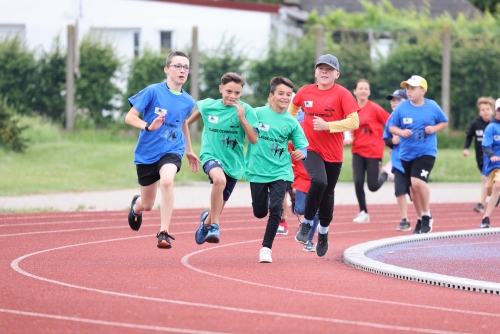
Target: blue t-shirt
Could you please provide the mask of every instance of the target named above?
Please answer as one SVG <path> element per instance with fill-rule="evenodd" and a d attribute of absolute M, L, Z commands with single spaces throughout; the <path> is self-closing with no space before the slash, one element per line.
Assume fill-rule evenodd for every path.
<path fill-rule="evenodd" d="M 165 83 L 158 83 L 147 87 L 128 99 L 130 105 L 136 108 L 139 113 L 143 113 L 143 120 L 148 123 L 152 123 L 155 118 L 166 111 L 165 121 L 159 129 L 149 132 L 142 130 L 140 133 L 137 145 L 135 151 L 134 164 L 149 164 L 156 163 L 164 155 L 168 153 L 175 154 L 182 158 L 184 154 L 185 150 L 186 139 L 182 131 L 182 126 L 185 120 L 189 115 L 195 103 L 193 99 L 186 91 L 182 90 L 182 94 L 178 95 L 171 92 Z"/>
<path fill-rule="evenodd" d="M 435 101 L 428 99 L 424 99 L 424 104 L 420 106 L 415 106 L 408 100 L 403 101 L 397 106 L 388 122 L 389 126 L 396 126 L 403 130 L 409 129 L 412 130 L 412 135 L 407 138 L 400 137 L 400 159 L 406 161 L 411 161 L 421 156 L 428 155 L 436 157 L 437 153 L 437 138 L 436 133 L 432 134 L 427 134 L 424 127 L 433 126 L 439 123 L 448 122 L 448 118 L 444 113 L 440 107 Z"/>
<path fill-rule="evenodd" d="M 488 147 L 492 149 L 496 156 L 500 156 L 500 123 L 497 119 L 493 118 L 491 122 L 487 126 L 484 131 L 484 134 L 482 143 L 482 147 Z M 487 156 L 483 153 L 483 159 L 484 163 L 483 168 L 483 175 L 487 176 L 495 169 L 500 168 L 500 161 L 493 161 Z"/>
<path fill-rule="evenodd" d="M 399 144 L 393 146 L 391 154 L 392 172 L 396 169 L 403 173 L 404 174 L 405 172 L 401 162 L 400 155 L 400 145 Z M 386 124 L 384 131 L 383 137 L 384 139 L 389 138 L 393 138 L 393 134 L 389 132 L 390 120 L 391 116 L 392 118 L 392 113 Z"/>

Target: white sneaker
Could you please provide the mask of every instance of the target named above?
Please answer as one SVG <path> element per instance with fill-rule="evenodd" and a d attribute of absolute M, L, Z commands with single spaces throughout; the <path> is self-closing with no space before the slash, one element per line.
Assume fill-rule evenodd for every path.
<path fill-rule="evenodd" d="M 394 180 L 394 174 L 392 172 L 392 162 L 390 161 L 382 168 L 383 172 L 387 173 L 388 176 L 387 181 L 393 182 Z"/>
<path fill-rule="evenodd" d="M 369 223 L 370 221 L 370 215 L 363 210 L 353 219 L 354 224 L 355 223 Z"/>
<path fill-rule="evenodd" d="M 260 263 L 272 263 L 272 258 L 271 256 L 272 250 L 266 247 L 262 247 L 260 251 Z"/>

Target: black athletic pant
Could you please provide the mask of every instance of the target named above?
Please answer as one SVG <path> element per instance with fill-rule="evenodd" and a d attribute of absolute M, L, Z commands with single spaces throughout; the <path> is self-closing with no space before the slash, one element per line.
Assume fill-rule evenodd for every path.
<path fill-rule="evenodd" d="M 356 195 L 359 205 L 360 211 L 368 212 L 366 204 L 366 199 L 364 190 L 365 172 L 367 176 L 368 189 L 372 192 L 377 191 L 387 179 L 387 174 L 383 173 L 379 179 L 380 166 L 382 159 L 372 158 L 365 158 L 354 152 L 352 159 L 352 163 L 353 177 Z"/>
<path fill-rule="evenodd" d="M 325 162 L 315 151 L 308 151 L 307 159 L 303 163 L 311 179 L 311 183 L 310 188 L 306 196 L 304 219 L 313 220 L 316 213 L 318 210 L 318 216 L 321 226 L 325 227 L 329 226 L 333 216 L 335 187 L 339 177 L 342 166 L 342 162 Z"/>
<path fill-rule="evenodd" d="M 271 249 L 278 229 L 283 209 L 283 202 L 287 187 L 287 182 L 283 180 L 279 180 L 268 183 L 259 183 L 251 182 L 250 185 L 251 191 L 253 212 L 255 217 L 260 218 L 266 217 L 269 211 L 269 216 L 265 233 L 262 245 L 263 247 L 267 247 Z"/>

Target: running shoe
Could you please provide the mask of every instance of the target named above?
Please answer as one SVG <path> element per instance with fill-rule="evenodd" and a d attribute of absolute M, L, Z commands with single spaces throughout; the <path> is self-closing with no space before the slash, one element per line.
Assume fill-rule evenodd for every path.
<path fill-rule="evenodd" d="M 370 215 L 363 210 L 353 219 L 354 224 L 355 223 L 369 223 L 370 221 Z"/>
<path fill-rule="evenodd" d="M 259 262 L 262 263 L 272 263 L 272 258 L 271 253 L 272 255 L 272 251 L 271 249 L 267 247 L 262 247 L 259 254 Z"/>
<path fill-rule="evenodd" d="M 392 172 L 392 162 L 390 161 L 382 168 L 383 172 L 381 173 L 386 173 L 387 175 L 387 181 L 393 182 L 394 180 L 394 174 Z"/>
<path fill-rule="evenodd" d="M 303 247 L 303 251 L 308 252 L 315 252 L 316 249 L 314 243 L 313 244 L 312 240 L 308 240 L 304 245 Z"/>
<path fill-rule="evenodd" d="M 202 212 L 200 219 L 200 225 L 199 227 L 195 233 L 195 239 L 197 244 L 203 244 L 206 240 L 207 235 L 210 227 L 205 226 L 204 223 L 209 214 L 209 210 L 206 210 Z"/>
<path fill-rule="evenodd" d="M 484 206 L 480 203 L 478 203 L 474 208 L 475 211 L 479 213 L 484 213 Z"/>
<path fill-rule="evenodd" d="M 128 221 L 130 228 L 136 231 L 138 231 L 142 223 L 142 213 L 138 215 L 135 214 L 133 210 L 135 204 L 140 195 L 135 195 L 132 200 L 131 205 L 131 207 L 128 216 Z"/>
<path fill-rule="evenodd" d="M 281 221 L 279 224 L 279 226 L 276 234 L 279 235 L 288 235 L 288 225 L 286 221 Z"/>
<path fill-rule="evenodd" d="M 328 233 L 323 234 L 319 233 L 318 234 L 318 241 L 316 245 L 316 254 L 320 257 L 325 256 L 328 250 Z"/>
<path fill-rule="evenodd" d="M 481 225 L 480 223 L 480 228 L 490 228 L 490 221 L 489 217 L 484 217 L 482 220 Z"/>
<path fill-rule="evenodd" d="M 411 230 L 410 222 L 405 218 L 403 218 L 396 229 L 398 231 L 407 231 Z"/>
<path fill-rule="evenodd" d="M 164 230 L 165 231 L 161 231 L 155 236 L 158 238 L 158 242 L 157 247 L 160 248 L 169 249 L 172 247 L 170 239 L 175 240 L 175 238 L 174 237 L 170 235 Z"/>
<path fill-rule="evenodd" d="M 432 230 L 432 219 L 430 216 L 424 215 L 422 216 L 422 220 L 420 232 L 422 234 L 426 233 L 430 233 Z"/>
<path fill-rule="evenodd" d="M 308 240 L 310 231 L 311 231 L 312 226 L 304 222 L 300 224 L 300 228 L 298 230 L 296 234 L 295 239 L 297 242 L 305 244 Z"/>
<path fill-rule="evenodd" d="M 419 219 L 418 218 L 417 223 L 415 227 L 415 229 L 413 233 L 414 234 L 419 234 L 421 233 L 422 221 L 423 220 Z"/>
<path fill-rule="evenodd" d="M 217 224 L 211 224 L 207 234 L 205 240 L 207 243 L 219 243 L 219 225 Z"/>

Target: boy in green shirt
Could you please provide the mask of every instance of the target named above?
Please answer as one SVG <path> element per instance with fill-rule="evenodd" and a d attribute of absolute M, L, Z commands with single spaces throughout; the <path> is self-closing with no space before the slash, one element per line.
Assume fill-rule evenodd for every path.
<path fill-rule="evenodd" d="M 243 154 L 245 135 L 251 144 L 255 144 L 258 139 L 257 129 L 258 121 L 254 111 L 251 106 L 239 100 L 246 80 L 234 72 L 223 74 L 219 88 L 223 98 L 218 100 L 208 99 L 198 101 L 193 109 L 193 113 L 189 119 L 188 125 L 202 117 L 204 124 L 202 135 L 200 157 L 204 171 L 208 176 L 212 184 L 211 201 L 211 208 L 202 213 L 199 227 L 195 234 L 196 244 L 211 243 L 219 243 L 219 217 L 237 182 L 244 174 L 245 170 L 244 153 Z"/>
<path fill-rule="evenodd" d="M 258 128 L 259 141 L 249 145 L 246 160 L 246 170 L 245 177 L 250 183 L 254 216 L 258 218 L 265 218 L 269 211 L 269 216 L 260 254 L 260 263 L 272 263 L 271 249 L 277 232 L 282 212 L 282 206 L 288 182 L 292 182 L 294 177 L 291 162 L 291 157 L 300 160 L 306 159 L 308 142 L 302 129 L 297 120 L 287 112 L 292 96 L 294 84 L 288 79 L 283 77 L 274 77 L 270 83 L 270 105 L 254 109 L 259 121 Z M 291 140 L 296 150 L 288 153 L 288 140 Z"/>

